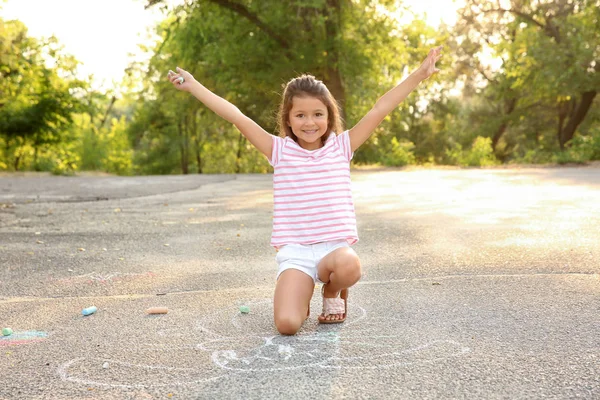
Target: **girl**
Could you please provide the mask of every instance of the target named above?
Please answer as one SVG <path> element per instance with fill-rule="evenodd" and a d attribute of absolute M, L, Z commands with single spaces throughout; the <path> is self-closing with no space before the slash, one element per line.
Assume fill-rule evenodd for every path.
<path fill-rule="evenodd" d="M 309 304 L 317 281 L 322 282 L 323 312 L 318 318 L 320 323 L 342 323 L 347 317 L 348 288 L 357 283 L 361 276 L 361 265 L 357 254 L 349 247 L 358 241 L 350 184 L 350 162 L 356 149 L 366 141 L 373 131 L 390 112 L 399 105 L 420 82 L 439 71 L 435 65 L 441 56 L 441 46 L 431 50 L 422 65 L 403 81 L 380 98 L 372 109 L 350 130 L 342 131 L 338 105 L 324 84 L 312 76 L 303 75 L 290 81 L 285 88 L 279 112 L 279 128 L 282 138 L 271 135 L 229 102 L 213 93 L 196 81 L 190 73 L 179 68 L 168 72 L 168 78 L 177 89 L 189 92 L 214 112 L 237 127 L 246 138 L 266 157 L 274 168 L 274 204 L 273 229 L 271 243 L 278 251 L 276 258 L 279 265 L 274 300 L 274 322 L 280 334 L 294 335 L 309 316 Z"/>

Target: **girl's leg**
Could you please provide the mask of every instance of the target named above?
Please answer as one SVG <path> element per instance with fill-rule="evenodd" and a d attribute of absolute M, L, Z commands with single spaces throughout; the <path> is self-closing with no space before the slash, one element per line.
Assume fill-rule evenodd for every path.
<path fill-rule="evenodd" d="M 281 273 L 277 281 L 274 298 L 274 318 L 277 329 L 281 334 L 288 335 L 294 335 L 300 328 L 303 323 L 306 319 L 310 300 L 313 294 L 315 285 L 313 280 L 310 276 L 303 272 L 295 269 L 287 269 Z"/>
<path fill-rule="evenodd" d="M 319 280 L 326 283 L 323 294 L 327 298 L 333 298 L 338 296 L 339 292 L 343 289 L 348 288 L 358 282 L 362 274 L 360 260 L 354 250 L 348 247 L 344 247 L 335 250 L 323 258 L 318 265 L 318 274 Z M 341 319 L 343 315 L 338 314 L 325 317 L 321 315 L 319 319 L 334 320 Z"/>

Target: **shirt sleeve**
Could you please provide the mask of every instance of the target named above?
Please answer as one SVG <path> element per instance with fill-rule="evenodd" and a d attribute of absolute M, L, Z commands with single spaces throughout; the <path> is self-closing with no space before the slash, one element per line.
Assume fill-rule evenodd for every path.
<path fill-rule="evenodd" d="M 276 136 L 272 135 L 273 140 L 272 149 L 272 153 L 269 162 L 271 166 L 275 167 L 279 162 L 280 161 L 285 139 L 278 136 Z"/>
<path fill-rule="evenodd" d="M 344 156 L 346 160 L 350 161 L 353 157 L 354 153 L 351 149 L 351 146 L 349 134 L 349 130 L 346 130 L 341 134 L 337 137 L 341 149 Z"/>

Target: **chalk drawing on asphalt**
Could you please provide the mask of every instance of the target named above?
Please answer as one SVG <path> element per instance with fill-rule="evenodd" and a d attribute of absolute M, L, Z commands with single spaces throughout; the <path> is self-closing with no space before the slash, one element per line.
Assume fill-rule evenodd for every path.
<path fill-rule="evenodd" d="M 130 347 L 131 355 L 127 357 L 128 363 L 118 359 L 80 357 L 68 361 L 59 366 L 58 373 L 63 381 L 84 385 L 93 385 L 110 388 L 142 388 L 199 385 L 239 374 L 308 369 L 368 370 L 410 367 L 463 356 L 472 350 L 457 341 L 448 339 L 408 340 L 402 332 L 402 321 L 393 317 L 368 316 L 366 310 L 354 301 L 349 308 L 349 320 L 339 325 L 318 325 L 315 320 L 316 311 L 296 336 L 283 336 L 276 333 L 272 320 L 272 299 L 255 299 L 242 302 L 251 309 L 249 314 L 239 314 L 238 305 L 219 310 L 200 319 L 193 327 L 174 326 L 156 330 L 155 335 L 156 341 L 152 343 L 137 343 Z M 151 365 L 145 360 L 154 360 Z M 106 363 L 110 368 L 101 368 Z"/>
<path fill-rule="evenodd" d="M 39 331 L 24 331 L 20 332 L 14 332 L 9 336 L 0 336 L 0 347 L 9 346 L 14 346 L 35 343 L 43 341 L 48 337 L 48 333 Z"/>
<path fill-rule="evenodd" d="M 93 284 L 97 283 L 104 284 L 119 281 L 128 281 L 143 278 L 152 278 L 156 276 L 153 272 L 137 273 L 127 273 L 117 272 L 105 273 L 91 272 L 86 274 L 66 277 L 62 278 L 52 278 L 53 281 L 64 284 L 71 285 L 86 283 L 84 284 Z"/>

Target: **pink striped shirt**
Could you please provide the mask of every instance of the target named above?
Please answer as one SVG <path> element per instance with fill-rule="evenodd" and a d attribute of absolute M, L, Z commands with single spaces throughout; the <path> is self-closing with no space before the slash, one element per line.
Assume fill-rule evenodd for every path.
<path fill-rule="evenodd" d="M 274 136 L 272 154 L 270 162 L 274 169 L 273 183 L 274 191 L 274 212 L 271 245 L 277 248 L 286 244 L 310 244 L 335 240 L 347 240 L 350 245 L 358 241 L 355 213 L 351 190 L 350 169 L 350 161 L 354 155 L 351 149 L 348 130 L 339 135 L 330 134 L 324 146 L 316 150 L 305 150 L 289 137 L 283 138 Z"/>

